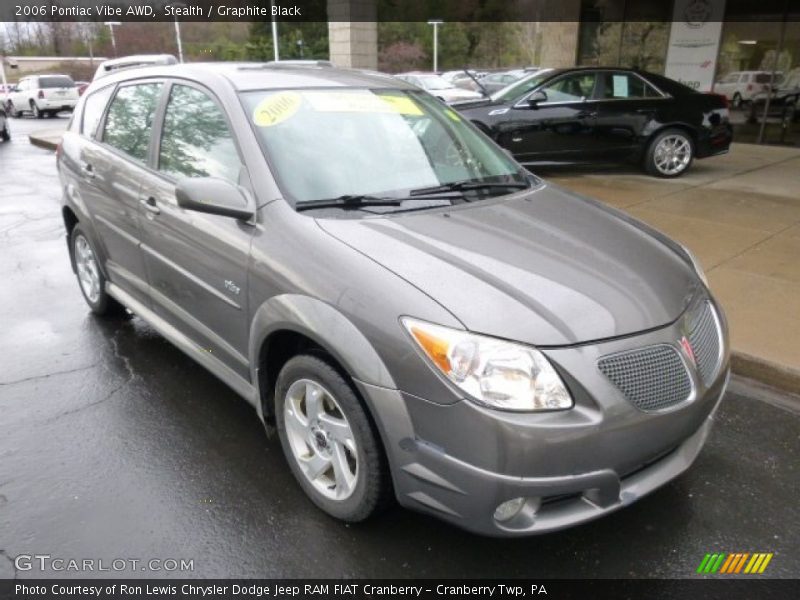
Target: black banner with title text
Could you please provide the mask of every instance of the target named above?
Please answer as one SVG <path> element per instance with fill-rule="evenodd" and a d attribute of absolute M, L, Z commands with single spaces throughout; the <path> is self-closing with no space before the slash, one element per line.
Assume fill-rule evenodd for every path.
<path fill-rule="evenodd" d="M 0 5 L 0 21 L 40 21 L 135 22 L 184 20 L 189 21 L 266 21 L 274 18 L 286 22 L 364 21 L 373 22 L 423 22 L 434 19 L 452 22 L 536 22 L 559 21 L 671 21 L 674 17 L 670 1 L 626 0 L 622 15 L 615 7 L 594 1 L 570 0 L 126 0 L 4 0 Z M 800 21 L 800 3 L 784 0 L 763 0 L 756 2 L 741 0 L 727 0 L 726 21 Z M 692 9 L 687 18 L 699 20 L 712 13 L 712 0 L 695 0 L 687 10 Z"/>
<path fill-rule="evenodd" d="M 782 600 L 796 597 L 799 581 L 746 578 L 676 580 L 654 579 L 626 580 L 555 580 L 551 579 L 529 580 L 444 580 L 422 579 L 388 580 L 306 580 L 298 579 L 276 580 L 214 580 L 92 579 L 0 580 L 0 599 L 75 600 L 91 599 L 116 600 L 145 598 L 186 599 L 255 599 L 268 598 L 346 600 L 365 598 L 452 599 L 465 598 L 495 598 L 501 600 L 523 597 L 559 600 L 570 599 L 613 598 L 620 600 L 694 599 L 713 600 L 767 599 Z"/>

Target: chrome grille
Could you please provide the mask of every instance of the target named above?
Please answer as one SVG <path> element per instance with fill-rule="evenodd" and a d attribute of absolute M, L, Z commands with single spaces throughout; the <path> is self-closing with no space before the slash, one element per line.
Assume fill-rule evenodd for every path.
<path fill-rule="evenodd" d="M 692 390 L 691 380 L 685 364 L 674 347 L 663 344 L 618 353 L 602 357 L 598 362 L 599 369 L 623 394 L 627 400 L 640 409 L 647 411 L 664 409 L 684 401 L 689 397 Z"/>
<path fill-rule="evenodd" d="M 720 361 L 720 336 L 716 319 L 708 302 L 704 302 L 700 310 L 695 314 L 691 323 L 688 338 L 692 348 L 698 371 L 703 382 L 707 386 L 711 384 L 717 372 Z"/>

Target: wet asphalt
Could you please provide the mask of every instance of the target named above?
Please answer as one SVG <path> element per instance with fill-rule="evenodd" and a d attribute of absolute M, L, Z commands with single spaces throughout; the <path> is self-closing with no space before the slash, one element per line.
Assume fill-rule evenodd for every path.
<path fill-rule="evenodd" d="M 620 512 L 572 530 L 521 540 L 485 539 L 397 507 L 364 524 L 347 526 L 324 516 L 305 498 L 286 467 L 278 441 L 268 439 L 249 405 L 136 318 L 128 321 L 104 321 L 90 316 L 69 266 L 59 210 L 59 186 L 53 153 L 30 146 L 25 134 L 56 121 L 12 120 L 14 140 L 0 147 L 0 577 L 82 576 L 78 573 L 15 569 L 12 558 L 21 554 L 45 554 L 64 559 L 192 559 L 193 572 L 122 571 L 116 576 L 265 577 L 691 577 L 706 552 L 775 552 L 765 576 L 800 577 L 799 503 L 800 401 L 736 380 L 723 403 L 711 438 L 692 469 L 677 480 Z"/>

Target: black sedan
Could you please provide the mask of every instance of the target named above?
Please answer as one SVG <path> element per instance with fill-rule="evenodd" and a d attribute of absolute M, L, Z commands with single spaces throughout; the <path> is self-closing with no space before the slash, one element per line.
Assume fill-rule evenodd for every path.
<path fill-rule="evenodd" d="M 562 164 L 585 162 L 634 160 L 643 164 L 647 172 L 657 177 L 677 177 L 688 169 L 693 159 L 726 153 L 733 138 L 726 99 L 716 95 L 699 93 L 666 77 L 640 71 L 615 68 L 544 69 L 483 100 L 456 104 L 454 108 L 471 120 L 525 165 Z"/>

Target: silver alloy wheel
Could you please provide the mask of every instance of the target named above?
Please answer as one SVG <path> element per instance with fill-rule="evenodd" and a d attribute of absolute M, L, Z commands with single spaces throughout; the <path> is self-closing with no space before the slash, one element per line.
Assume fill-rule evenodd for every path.
<path fill-rule="evenodd" d="M 665 175 L 675 175 L 680 173 L 688 167 L 692 157 L 692 151 L 691 144 L 688 139 L 681 135 L 676 134 L 666 136 L 659 141 L 654 151 L 653 159 L 655 165 L 659 172 Z"/>
<path fill-rule="evenodd" d="M 75 262 L 78 273 L 79 282 L 84 293 L 89 301 L 93 304 L 97 302 L 100 296 L 101 291 L 100 286 L 100 273 L 94 253 L 88 242 L 82 235 L 78 235 L 75 239 Z"/>
<path fill-rule="evenodd" d="M 296 380 L 289 388 L 284 399 L 284 422 L 286 435 L 294 458 L 308 481 L 325 497 L 339 501 L 345 500 L 354 492 L 358 475 L 358 463 L 356 442 L 347 419 L 333 395 L 318 383 L 309 379 Z"/>

